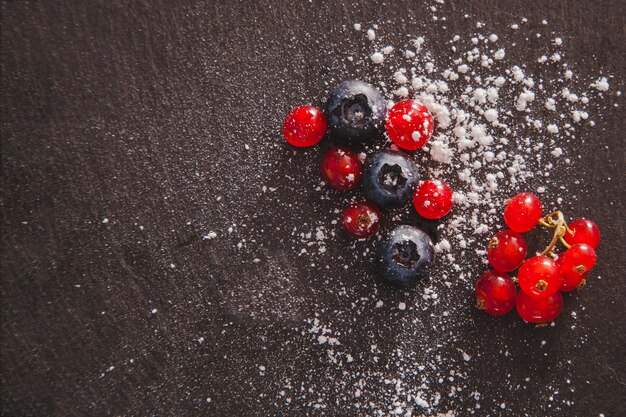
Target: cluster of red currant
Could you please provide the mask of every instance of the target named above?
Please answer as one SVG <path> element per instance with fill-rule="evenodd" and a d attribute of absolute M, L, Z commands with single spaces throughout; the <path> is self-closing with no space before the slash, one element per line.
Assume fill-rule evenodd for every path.
<path fill-rule="evenodd" d="M 494 269 L 481 275 L 475 286 L 475 293 L 477 300 L 477 307 L 494 316 L 499 316 L 507 313 L 516 307 L 521 318 L 528 322 L 545 323 L 553 321 L 560 313 L 563 307 L 563 297 L 561 292 L 569 292 L 584 285 L 587 273 L 594 267 L 597 258 L 595 250 L 600 240 L 600 231 L 595 223 L 586 219 L 579 219 L 567 224 L 562 213 L 557 211 L 542 217 L 542 205 L 539 199 L 531 193 L 521 193 L 509 200 L 504 210 L 504 220 L 509 229 L 499 231 L 489 242 L 487 252 L 489 262 Z M 554 230 L 553 238 L 547 248 L 538 255 L 525 260 L 527 252 L 526 241 L 521 234 L 532 230 L 537 224 Z M 517 281 L 521 291 L 517 292 L 515 280 L 506 274 L 518 268 Z M 554 253 L 555 245 L 560 242 L 567 250 L 560 254 Z"/>

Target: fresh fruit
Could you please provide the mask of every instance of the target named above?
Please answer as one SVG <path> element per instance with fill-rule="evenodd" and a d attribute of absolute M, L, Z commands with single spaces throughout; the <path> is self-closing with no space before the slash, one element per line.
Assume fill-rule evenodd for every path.
<path fill-rule="evenodd" d="M 372 235 L 378 230 L 381 214 L 377 207 L 371 203 L 366 201 L 360 201 L 358 202 L 354 202 L 344 209 L 342 217 L 342 224 L 347 233 L 358 239 L 363 239 Z"/>
<path fill-rule="evenodd" d="M 489 271 L 481 275 L 475 286 L 475 293 L 477 301 L 477 307 L 491 315 L 495 316 L 499 316 L 507 313 L 515 307 L 517 291 L 514 283 L 510 277 L 504 273 L 496 271 Z"/>
<path fill-rule="evenodd" d="M 521 290 L 517 295 L 516 304 L 519 315 L 525 320 L 531 322 L 546 322 L 554 320 L 560 313 L 563 307 L 563 297 L 560 291 L 570 291 L 585 284 L 586 275 L 595 265 L 597 258 L 594 247 L 599 244 L 600 233 L 596 224 L 588 220 L 581 219 L 574 221 L 568 226 L 562 211 L 555 211 L 541 218 L 541 203 L 537 197 L 530 193 L 522 193 L 517 195 L 507 203 L 504 212 L 505 223 L 514 230 L 503 230 L 496 233 L 489 243 L 487 253 L 489 261 L 496 271 L 490 271 L 479 278 L 475 288 L 479 308 L 487 309 L 491 308 L 488 303 L 492 286 L 496 286 L 496 274 L 506 277 L 504 273 L 512 271 L 519 266 L 517 281 Z M 537 224 L 553 230 L 553 235 L 549 244 L 539 255 L 523 261 L 527 251 L 526 243 L 520 232 L 531 230 Z M 569 249 L 557 256 L 555 248 L 559 242 Z"/>
<path fill-rule="evenodd" d="M 530 296 L 536 298 L 545 298 L 557 292 L 563 284 L 563 278 L 559 268 L 554 260 L 546 256 L 535 256 L 525 261 L 521 266 L 518 273 L 518 282 L 521 290 Z"/>
<path fill-rule="evenodd" d="M 444 182 L 440 180 L 427 180 L 419 186 L 414 195 L 414 206 L 417 212 L 423 217 L 429 219 L 438 219 L 449 213 L 453 205 L 453 193 L 450 187 Z"/>
<path fill-rule="evenodd" d="M 571 222 L 569 225 L 570 230 L 575 233 L 566 232 L 564 239 L 568 244 L 573 245 L 579 243 L 584 243 L 596 249 L 600 241 L 600 231 L 597 225 L 593 221 L 585 219 L 578 219 Z"/>
<path fill-rule="evenodd" d="M 348 149 L 343 147 L 333 147 L 322 157 L 321 164 L 321 172 L 324 179 L 329 185 L 338 190 L 348 190 L 353 188 L 360 182 L 362 175 L 362 165 L 361 161 L 355 153 Z"/>
<path fill-rule="evenodd" d="M 487 252 L 489 262 L 496 271 L 506 272 L 510 272 L 518 268 L 525 258 L 527 253 L 527 248 L 526 241 L 520 233 L 507 229 L 497 232 L 489 242 Z"/>
<path fill-rule="evenodd" d="M 326 105 L 326 112 L 332 134 L 340 138 L 358 142 L 366 141 L 380 134 L 384 122 L 386 109 L 386 101 L 380 92 L 372 85 L 362 81 L 350 80 L 341 83 L 335 88 Z"/>
<path fill-rule="evenodd" d="M 516 305 L 518 313 L 523 320 L 534 323 L 541 323 L 550 322 L 557 318 L 563 307 L 563 297 L 561 293 L 557 292 L 547 297 L 539 298 L 535 298 L 522 291 L 520 291 L 517 296 Z"/>
<path fill-rule="evenodd" d="M 419 149 L 425 145 L 432 135 L 434 127 L 433 117 L 427 108 L 415 100 L 407 99 L 399 102 L 392 106 L 387 116 L 387 120 L 385 126 L 390 138 L 396 145 L 402 149 L 411 151 Z"/>
<path fill-rule="evenodd" d="M 540 200 L 532 193 L 525 192 L 516 195 L 509 201 L 504 210 L 504 220 L 508 227 L 513 230 L 520 233 L 528 232 L 537 225 L 541 217 L 542 211 L 542 206 Z"/>
<path fill-rule="evenodd" d="M 596 253 L 592 246 L 584 243 L 574 244 L 558 258 L 557 263 L 563 277 L 562 291 L 570 291 L 579 286 L 586 276 L 586 273 L 594 267 L 597 259 Z"/>
<path fill-rule="evenodd" d="M 294 109 L 289 113 L 284 122 L 283 127 L 283 134 L 288 143 L 297 147 L 309 147 L 315 145 L 320 142 L 326 133 L 327 129 L 327 123 L 326 118 L 322 110 L 312 106 L 302 106 Z"/>
<path fill-rule="evenodd" d="M 434 245 L 430 237 L 422 229 L 407 225 L 401 225 L 392 230 L 386 237 L 379 242 L 377 257 L 382 274 L 385 280 L 394 285 L 401 287 L 407 287 L 415 285 L 417 281 L 425 276 L 433 264 L 435 259 Z"/>
<path fill-rule="evenodd" d="M 363 181 L 364 183 L 364 193 L 367 199 L 373 201 L 380 207 L 393 207 L 402 205 L 408 201 L 419 179 L 417 168 L 414 162 L 406 155 L 400 152 L 394 151 L 382 151 L 374 154 L 365 161 Z"/>

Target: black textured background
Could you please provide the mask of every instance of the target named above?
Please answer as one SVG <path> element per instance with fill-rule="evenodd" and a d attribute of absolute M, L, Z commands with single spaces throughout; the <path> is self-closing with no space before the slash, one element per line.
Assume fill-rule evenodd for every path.
<path fill-rule="evenodd" d="M 394 292 L 372 281 L 368 264 L 349 261 L 349 250 L 364 250 L 341 235 L 327 244 L 332 263 L 295 256 L 293 227 L 329 223 L 345 200 L 319 200 L 317 165 L 319 149 L 297 152 L 284 145 L 278 129 L 287 110 L 310 100 L 319 103 L 338 79 L 371 77 L 367 70 L 346 64 L 345 53 L 365 54 L 367 44 L 350 30 L 353 23 L 380 23 L 390 40 L 401 41 L 409 34 L 425 35 L 437 54 L 436 38 L 473 34 L 476 20 L 485 22 L 504 39 L 510 23 L 528 16 L 530 25 L 565 38 L 564 53 L 582 75 L 613 74 L 611 92 L 623 88 L 626 22 L 624 1 L 455 1 L 441 6 L 447 22 L 432 22 L 427 3 L 407 1 L 274 2 L 111 1 L 2 1 L 1 87 L 2 367 L 1 408 L 5 416 L 360 415 L 349 406 L 353 388 L 336 385 L 343 371 L 326 365 L 326 351 L 299 334 L 304 320 L 319 312 L 354 350 L 368 350 L 374 341 L 382 350 L 394 349 L 398 312 L 386 307 L 353 317 L 349 303 L 376 291 L 387 307 L 412 299 L 413 294 Z M 567 311 L 554 327 L 535 329 L 512 316 L 492 322 L 471 309 L 471 294 L 460 291 L 445 300 L 468 305 L 455 325 L 450 346 L 473 352 L 466 377 L 483 395 L 478 415 L 625 416 L 626 410 L 624 276 L 624 123 L 622 98 L 616 98 L 595 116 L 599 127 L 581 131 L 578 170 L 559 179 L 573 193 L 567 207 L 598 222 L 604 234 L 596 274 L 601 277 L 575 298 L 579 319 L 574 324 Z M 286 378 L 299 390 L 301 382 L 328 398 L 326 410 L 316 410 L 294 393 L 290 404 L 276 400 Z M 574 404 L 549 406 L 550 385 L 560 373 L 572 380 L 568 386 L 560 379 L 560 392 Z M 449 332 L 427 326 L 416 343 L 445 339 Z M 521 61 L 534 44 L 532 37 L 527 46 L 510 52 Z M 367 400 L 382 401 L 386 393 L 373 389 Z M 217 239 L 202 240 L 210 230 L 218 234 Z M 547 29 L 538 24 L 544 18 L 550 22 Z M 277 191 L 260 191 L 263 184 Z"/>

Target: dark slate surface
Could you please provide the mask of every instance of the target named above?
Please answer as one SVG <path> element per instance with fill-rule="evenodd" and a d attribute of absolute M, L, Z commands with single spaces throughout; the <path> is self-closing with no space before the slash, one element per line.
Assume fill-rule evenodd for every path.
<path fill-rule="evenodd" d="M 384 307 L 356 319 L 338 293 L 346 286 L 365 297 L 375 289 L 387 305 L 411 298 L 371 282 L 368 264 L 353 263 L 348 270 L 292 256 L 293 228 L 304 223 L 329 222 L 342 201 L 319 201 L 315 171 L 319 149 L 296 153 L 282 144 L 278 126 L 289 108 L 311 99 L 319 102 L 336 79 L 371 77 L 366 71 L 345 66 L 345 52 L 365 53 L 365 43 L 349 37 L 341 25 L 382 23 L 393 41 L 415 32 L 434 39 L 456 33 L 466 37 L 476 30 L 461 16 L 466 12 L 503 34 L 513 20 L 528 16 L 531 25 L 548 18 L 549 29 L 567 40 L 564 51 L 582 75 L 614 74 L 612 92 L 624 87 L 625 5 L 620 1 L 460 1 L 443 6 L 446 24 L 432 22 L 427 6 L 410 1 L 334 2 L 232 2 L 112 1 L 2 2 L 2 129 L 1 206 L 2 277 L 1 408 L 5 416 L 360 415 L 350 406 L 353 387 L 336 386 L 343 370 L 326 365 L 326 353 L 300 334 L 304 320 L 320 310 L 337 333 L 353 329 L 348 345 L 367 351 L 373 339 L 384 349 L 394 348 L 396 312 Z M 565 317 L 554 327 L 534 330 L 511 315 L 495 325 L 470 309 L 471 293 L 452 294 L 447 302 L 466 303 L 470 324 L 456 323 L 454 348 L 470 346 L 475 356 L 466 366 L 467 378 L 482 394 L 480 415 L 622 416 L 626 413 L 624 277 L 624 117 L 612 103 L 596 117 L 599 127 L 582 131 L 579 170 L 560 179 L 574 194 L 567 207 L 596 220 L 604 231 L 597 274 L 603 278 L 574 298 L 581 316 L 576 323 Z M 329 408 L 315 411 L 293 393 L 291 404 L 276 400 L 287 378 L 299 389 L 302 382 L 328 399 Z M 355 248 L 342 236 L 328 246 L 332 260 Z M 556 406 L 549 407 L 550 384 L 559 379 Z M 521 381 L 532 378 L 525 390 L 506 385 L 506 380 Z M 280 188 L 268 197 L 259 197 L 262 184 Z M 429 327 L 418 343 L 443 336 Z M 441 400 L 457 410 L 465 397 Z M 383 391 L 372 390 L 368 401 L 383 401 Z M 212 229 L 220 234 L 214 241 L 201 239 Z M 524 58 L 524 48 L 512 53 Z"/>

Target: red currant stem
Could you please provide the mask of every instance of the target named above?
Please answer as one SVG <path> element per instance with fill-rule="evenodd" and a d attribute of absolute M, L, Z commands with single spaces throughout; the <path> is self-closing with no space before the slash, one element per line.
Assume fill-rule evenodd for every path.
<path fill-rule="evenodd" d="M 568 249 L 572 246 L 565 241 L 563 236 L 559 236 L 559 239 L 562 244 Z"/>
<path fill-rule="evenodd" d="M 562 212 L 558 211 L 549 214 L 540 219 L 539 222 L 542 225 L 549 228 L 556 228 L 560 225 L 563 225 L 566 229 L 567 232 L 571 234 L 575 234 L 575 231 L 571 230 L 565 221 Z"/>
<path fill-rule="evenodd" d="M 546 227 L 555 229 L 555 231 L 551 241 L 547 248 L 539 255 L 544 256 L 549 255 L 554 257 L 553 249 L 559 241 L 567 248 L 571 247 L 564 239 L 565 234 L 570 230 L 566 223 L 562 212 L 557 211 L 547 215 L 539 220 L 540 224 Z"/>

